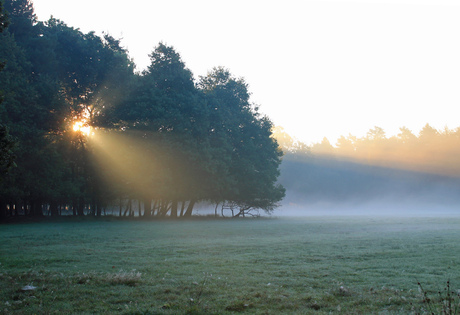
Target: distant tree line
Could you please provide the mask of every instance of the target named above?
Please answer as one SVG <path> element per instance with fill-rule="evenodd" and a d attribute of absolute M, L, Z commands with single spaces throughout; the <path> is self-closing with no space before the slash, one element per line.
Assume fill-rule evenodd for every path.
<path fill-rule="evenodd" d="M 16 215 L 39 216 L 44 214 L 59 215 L 64 208 L 74 215 L 101 215 L 109 205 L 119 204 L 121 215 L 133 215 L 132 204 L 137 202 L 140 216 L 190 216 L 197 201 L 206 201 L 231 207 L 235 216 L 249 215 L 256 209 L 272 212 L 286 192 L 277 182 L 282 152 L 272 134 L 273 123 L 251 103 L 247 83 L 242 78 L 236 78 L 224 67 L 215 68 L 197 81 L 173 47 L 161 43 L 151 52 L 149 68 L 141 73 L 135 73 L 135 66 L 120 41 L 107 34 L 101 37 L 92 32 L 86 34 L 52 17 L 46 22 L 37 21 L 31 0 L 5 0 L 0 8 L 0 88 L 2 95 L 0 106 L 0 219 Z M 100 143 L 81 131 L 90 126 Z M 81 129 L 73 128 L 78 121 Z"/>
<path fill-rule="evenodd" d="M 350 134 L 339 138 L 334 147 L 326 137 L 320 142 L 309 146 L 291 137 L 280 127 L 274 128 L 274 134 L 283 150 L 291 157 L 322 157 L 347 159 L 366 164 L 388 167 L 403 168 L 409 170 L 449 175 L 460 175 L 460 164 L 457 158 L 460 154 L 460 128 L 437 130 L 427 123 L 417 135 L 405 127 L 401 127 L 399 132 L 396 136 L 387 137 L 383 128 L 376 126 L 370 129 L 364 137 L 359 138 Z"/>
<path fill-rule="evenodd" d="M 286 202 L 292 197 L 297 200 L 293 203 L 328 201 L 332 202 L 354 200 L 364 201 L 374 199 L 396 198 L 400 200 L 411 198 L 421 200 L 435 200 L 440 203 L 454 203 L 459 201 L 458 192 L 460 188 L 460 128 L 437 130 L 427 123 L 417 135 L 404 126 L 396 136 L 387 137 L 383 128 L 377 127 L 370 129 L 364 137 L 359 138 L 352 135 L 340 137 L 333 147 L 326 137 L 320 142 L 309 146 L 290 136 L 280 127 L 275 128 L 274 134 L 286 154 L 283 160 L 280 181 L 289 192 Z"/>

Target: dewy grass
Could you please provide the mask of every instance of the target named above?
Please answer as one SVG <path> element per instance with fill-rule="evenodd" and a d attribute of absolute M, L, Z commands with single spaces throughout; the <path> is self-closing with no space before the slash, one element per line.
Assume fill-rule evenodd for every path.
<path fill-rule="evenodd" d="M 141 273 L 135 270 L 129 271 L 120 270 L 120 271 L 112 273 L 97 273 L 93 272 L 86 274 L 85 273 L 77 275 L 75 278 L 77 279 L 77 283 L 82 284 L 88 283 L 91 281 L 95 281 L 101 283 L 105 282 L 109 284 L 116 285 L 123 285 L 134 286 L 139 283 L 141 277 Z"/>
<path fill-rule="evenodd" d="M 452 218 L 327 218 L 313 217 L 295 220 L 279 219 L 218 220 L 130 222 L 100 220 L 75 222 L 0 225 L 0 314 L 114 314 L 220 314 L 241 312 L 251 314 L 327 314 L 331 313 L 358 314 L 381 313 L 404 314 L 429 312 L 418 290 L 418 280 L 428 292 L 436 292 L 450 278 L 450 291 L 457 292 L 460 282 L 459 254 L 460 250 L 460 218 Z M 34 290 L 24 291 L 20 289 L 28 285 L 33 286 Z"/>
<path fill-rule="evenodd" d="M 460 289 L 455 292 L 451 289 L 450 280 L 447 280 L 446 286 L 443 291 L 438 291 L 438 296 L 430 296 L 428 292 L 425 290 L 420 282 L 418 281 L 419 291 L 423 298 L 424 307 L 420 307 L 420 312 L 427 312 L 431 314 L 435 314 L 452 315 L 459 314 L 460 308 Z"/>

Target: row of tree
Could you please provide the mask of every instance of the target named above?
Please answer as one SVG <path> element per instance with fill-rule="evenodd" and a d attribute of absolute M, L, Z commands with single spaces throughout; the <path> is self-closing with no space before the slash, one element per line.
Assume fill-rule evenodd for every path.
<path fill-rule="evenodd" d="M 369 130 L 365 136 L 360 138 L 352 135 L 339 137 L 334 147 L 326 137 L 321 142 L 308 146 L 291 137 L 281 128 L 275 128 L 274 134 L 284 151 L 292 158 L 302 159 L 316 157 L 339 158 L 361 163 L 375 165 L 448 175 L 460 176 L 460 163 L 457 157 L 460 155 L 460 128 L 437 130 L 427 123 L 417 135 L 407 128 L 402 126 L 398 135 L 387 137 L 383 129 L 377 126 Z"/>
<path fill-rule="evenodd" d="M 0 21 L 9 21 L 9 25 L 0 35 L 0 61 L 6 65 L 0 73 L 0 85 L 3 95 L 0 111 L 2 145 L 1 150 L 0 214 L 2 218 L 18 214 L 41 215 L 45 212 L 57 216 L 64 207 L 76 215 L 92 214 L 100 215 L 106 207 L 115 203 L 129 207 L 135 200 L 143 205 L 142 215 L 177 216 L 191 216 L 195 203 L 205 200 L 235 208 L 237 216 L 249 214 L 256 208 L 271 212 L 284 195 L 284 188 L 277 184 L 282 152 L 272 134 L 272 122 L 266 117 L 262 116 L 251 102 L 247 83 L 242 78 L 235 78 L 226 68 L 215 68 L 197 81 L 173 48 L 161 43 L 150 53 L 151 64 L 143 73 L 136 73 L 132 61 L 118 40 L 106 34 L 102 38 L 91 32 L 86 34 L 54 18 L 44 22 L 37 21 L 31 0 L 5 0 L 0 15 Z"/>
<path fill-rule="evenodd" d="M 460 180 L 460 128 L 437 130 L 427 123 L 417 135 L 403 126 L 397 135 L 388 137 L 382 128 L 374 127 L 363 137 L 359 138 L 354 136 L 340 137 L 334 147 L 326 138 L 319 143 L 308 146 L 291 137 L 281 128 L 276 128 L 274 133 L 286 154 L 282 162 L 280 182 L 286 187 L 288 193 L 284 202 L 299 205 L 326 203 L 342 203 L 346 201 L 360 202 L 375 201 L 392 201 L 400 204 L 409 202 L 424 205 L 432 203 L 438 205 L 459 204 Z"/>

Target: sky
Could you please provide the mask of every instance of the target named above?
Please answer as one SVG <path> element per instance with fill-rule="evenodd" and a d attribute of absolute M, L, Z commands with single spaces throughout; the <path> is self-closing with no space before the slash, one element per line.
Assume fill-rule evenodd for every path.
<path fill-rule="evenodd" d="M 159 42 L 173 46 L 196 77 L 204 75 L 214 67 L 225 66 L 235 77 L 243 77 L 249 85 L 252 101 L 260 106 L 260 111 L 269 116 L 276 126 L 281 126 L 292 136 L 307 144 L 317 143 L 326 136 L 333 145 L 340 135 L 365 136 L 366 132 L 375 126 L 383 128 L 389 136 L 397 134 L 400 127 L 406 126 L 416 134 L 427 123 L 438 129 L 460 127 L 460 2 L 456 0 L 354 0 L 285 0 L 281 1 L 239 0 L 134 0 L 118 3 L 106 0 L 32 0 L 39 21 L 46 21 L 51 15 L 86 33 L 92 31 L 100 35 L 105 32 L 122 39 L 122 44 L 129 52 L 140 71 L 149 65 L 149 54 Z"/>

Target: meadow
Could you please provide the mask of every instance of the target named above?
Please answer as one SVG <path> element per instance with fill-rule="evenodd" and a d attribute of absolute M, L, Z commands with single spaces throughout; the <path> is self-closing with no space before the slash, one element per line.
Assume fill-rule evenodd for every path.
<path fill-rule="evenodd" d="M 87 219 L 61 218 L 55 222 L 0 224 L 0 314 L 229 314 L 236 313 L 259 314 L 408 314 L 441 313 L 447 280 L 458 305 L 457 291 L 460 287 L 460 218 L 400 218 L 359 216 L 361 217 L 314 217 L 290 219 L 273 218 L 245 219 L 196 219 L 185 221 L 124 221 L 113 218 Z M 418 281 L 431 299 L 429 304 L 419 287 Z"/>

